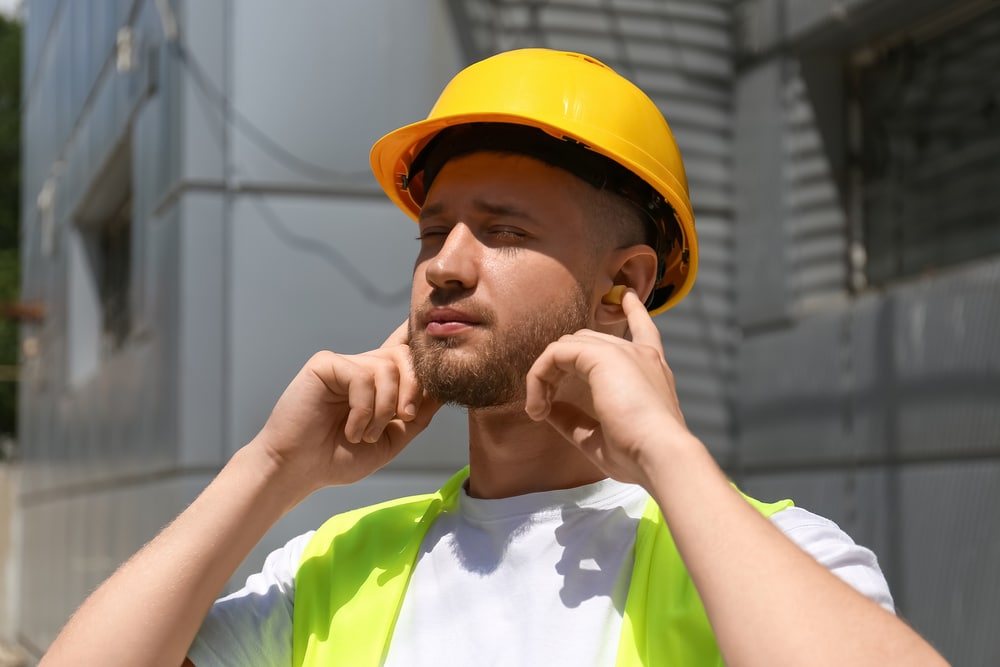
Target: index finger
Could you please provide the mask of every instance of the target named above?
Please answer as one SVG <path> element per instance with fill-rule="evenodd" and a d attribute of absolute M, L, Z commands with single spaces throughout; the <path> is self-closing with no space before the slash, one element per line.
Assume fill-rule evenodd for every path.
<path fill-rule="evenodd" d="M 398 355 L 392 355 L 399 371 L 396 394 L 397 398 L 396 415 L 399 419 L 405 422 L 413 420 L 417 415 L 423 402 L 421 386 L 414 376 L 408 355 L 404 354 L 401 360 Z M 404 320 L 389 336 L 382 344 L 379 349 L 409 345 L 409 320 Z"/>
<path fill-rule="evenodd" d="M 409 341 L 409 320 L 407 319 L 402 322 L 385 340 L 380 347 L 380 349 L 402 345 L 408 345 Z"/>
<path fill-rule="evenodd" d="M 660 333 L 635 290 L 629 288 L 622 297 L 622 308 L 627 320 L 629 330 L 634 343 L 650 346 L 663 353 L 662 344 Z"/>

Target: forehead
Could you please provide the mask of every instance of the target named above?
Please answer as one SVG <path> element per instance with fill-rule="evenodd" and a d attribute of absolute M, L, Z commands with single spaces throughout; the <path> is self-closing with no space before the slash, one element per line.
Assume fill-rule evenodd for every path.
<path fill-rule="evenodd" d="M 591 186 L 569 173 L 533 158 L 518 154 L 480 152 L 453 158 L 444 165 L 433 182 L 421 212 L 421 220 L 432 214 L 462 215 L 474 202 L 518 208 L 540 223 L 549 222 L 575 226 L 583 224 Z"/>

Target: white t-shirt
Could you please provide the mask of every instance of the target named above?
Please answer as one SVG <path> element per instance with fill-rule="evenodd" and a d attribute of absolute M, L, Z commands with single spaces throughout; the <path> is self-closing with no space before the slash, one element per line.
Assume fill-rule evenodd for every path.
<path fill-rule="evenodd" d="M 455 511 L 442 514 L 430 528 L 421 547 L 393 634 L 385 666 L 515 665 L 613 665 L 631 573 L 636 529 L 649 496 L 642 488 L 608 479 L 581 487 L 493 500 L 472 499 L 462 490 Z M 248 579 L 244 588 L 216 602 L 188 654 L 197 667 L 224 665 L 289 665 L 291 661 L 294 576 L 312 532 L 295 538 L 268 556 L 261 572 Z M 794 506 L 777 513 L 770 519 L 781 531 L 844 581 L 892 612 L 892 599 L 873 552 L 855 544 L 835 523 Z"/>

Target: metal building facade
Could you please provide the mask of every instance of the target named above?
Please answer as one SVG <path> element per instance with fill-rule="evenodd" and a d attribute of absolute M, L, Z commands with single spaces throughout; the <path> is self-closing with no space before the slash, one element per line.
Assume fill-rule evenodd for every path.
<path fill-rule="evenodd" d="M 446 12 L 404 1 L 286 4 L 282 2 L 34 1 L 26 3 L 23 299 L 45 303 L 45 322 L 25 327 L 21 442 L 19 640 L 35 653 L 41 652 L 85 595 L 195 497 L 228 457 L 257 432 L 283 388 L 306 359 L 319 348 L 353 352 L 369 350 L 378 331 L 391 332 L 406 316 L 415 234 L 411 223 L 389 204 L 368 172 L 367 149 L 383 132 L 425 114 L 445 82 L 462 64 Z M 298 509 L 260 545 L 263 553 L 335 510 L 436 486 L 465 459 L 462 414 L 446 413 L 394 467 L 362 486 L 318 495 Z M 103 276 L 111 263 L 127 267 L 128 303 L 111 308 Z M 122 219 L 131 225 L 128 254 L 103 231 Z M 123 341 L 108 336 L 111 311 L 127 313 Z"/>
<path fill-rule="evenodd" d="M 994 593 L 1000 586 L 1000 344 L 995 333 L 1000 317 L 1000 262 L 995 243 L 1000 227 L 995 185 L 1000 177 L 1000 117 L 991 111 L 990 100 L 1000 99 L 996 62 L 1000 8 L 989 2 L 816 2 L 802 0 L 739 3 L 736 161 L 740 346 L 738 403 L 739 464 L 732 470 L 746 491 L 766 497 L 784 494 L 834 520 L 878 554 L 901 614 L 956 664 L 983 665 L 1000 662 L 1000 642 L 995 631 L 1000 608 Z M 918 271 L 885 276 L 887 237 L 912 257 L 928 246 L 940 253 Z M 871 169 L 872 153 L 883 155 L 891 137 L 893 169 Z M 965 248 L 962 260 L 950 249 L 957 236 Z M 857 95 L 860 67 L 871 83 Z M 953 140 L 973 133 L 974 143 Z M 940 223 L 931 236 L 926 225 Z"/>
<path fill-rule="evenodd" d="M 834 519 L 880 555 L 903 614 L 959 665 L 1000 661 L 1000 645 L 988 630 L 1000 611 L 988 592 L 1000 589 L 1000 427 L 1000 348 L 990 333 L 1000 318 L 1000 259 L 987 258 L 879 289 L 857 288 L 857 222 L 845 184 L 850 180 L 845 65 L 857 48 L 934 18 L 949 2 L 774 0 L 359 0 L 289 4 L 275 1 L 29 0 L 26 31 L 23 299 L 46 303 L 45 323 L 26 326 L 22 411 L 20 640 L 40 652 L 88 591 L 189 502 L 234 451 L 256 433 L 285 384 L 313 350 L 362 351 L 405 317 L 413 247 L 411 224 L 385 200 L 367 171 L 367 149 L 381 133 L 425 114 L 447 79 L 470 60 L 522 45 L 586 51 L 635 81 L 662 107 L 685 156 L 703 255 L 696 288 L 684 303 L 657 319 L 689 424 L 747 491 L 768 499 L 781 494 Z M 318 493 L 271 531 L 235 579 L 256 568 L 267 551 L 340 509 L 435 486 L 466 459 L 464 415 L 449 410 L 387 470 L 354 487 Z M 130 222 L 127 336 L 109 345 L 102 312 L 95 232 L 124 209 Z"/>

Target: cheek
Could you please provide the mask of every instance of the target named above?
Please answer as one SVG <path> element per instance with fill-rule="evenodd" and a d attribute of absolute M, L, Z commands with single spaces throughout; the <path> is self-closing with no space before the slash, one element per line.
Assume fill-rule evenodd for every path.
<path fill-rule="evenodd" d="M 512 266 L 495 272 L 496 297 L 509 305 L 510 312 L 531 315 L 543 312 L 554 304 L 561 303 L 580 290 L 580 282 L 563 264 L 548 256 L 540 255 L 533 261 L 514 262 Z"/>
<path fill-rule="evenodd" d="M 569 286 L 586 285 L 593 281 L 593 270 L 592 263 L 582 261 L 575 257 L 564 257 L 552 254 L 535 253 L 530 262 L 523 262 L 518 272 L 523 281 L 530 284 L 543 291 L 547 290 L 557 293 L 564 293 Z"/>

